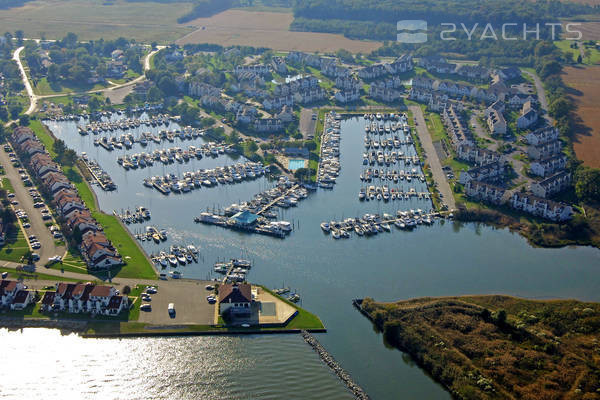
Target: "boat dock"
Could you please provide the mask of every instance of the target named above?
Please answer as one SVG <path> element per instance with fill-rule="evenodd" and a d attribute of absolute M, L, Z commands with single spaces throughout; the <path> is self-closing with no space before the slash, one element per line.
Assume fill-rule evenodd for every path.
<path fill-rule="evenodd" d="M 84 153 L 82 156 L 82 160 L 86 168 L 94 179 L 98 184 L 104 191 L 110 191 L 118 189 L 116 185 L 112 180 L 108 174 L 101 168 L 97 162 L 88 159 L 87 155 Z"/>
<path fill-rule="evenodd" d="M 221 185 L 239 183 L 243 181 L 252 180 L 262 176 L 269 172 L 269 168 L 260 163 L 249 162 L 239 163 L 233 165 L 222 167 L 218 167 L 211 169 L 202 169 L 195 171 L 186 172 L 181 176 L 170 174 L 162 176 L 156 176 L 144 179 L 144 186 L 157 189 L 163 194 L 167 195 L 172 192 L 179 193 L 187 193 L 195 189 L 199 189 L 203 186 L 210 187 Z"/>
<path fill-rule="evenodd" d="M 433 211 L 425 212 L 421 210 L 412 210 L 408 211 L 397 211 L 396 216 L 385 214 L 381 215 L 377 214 L 366 214 L 359 218 L 348 218 L 342 221 L 321 222 L 321 229 L 327 234 L 331 233 L 331 235 L 334 239 L 349 238 L 353 232 L 359 236 L 371 236 L 383 232 L 392 232 L 392 225 L 401 230 L 411 230 L 420 225 L 428 226 L 433 225 L 436 219 L 443 218 L 453 218 L 453 213 L 442 213 Z"/>

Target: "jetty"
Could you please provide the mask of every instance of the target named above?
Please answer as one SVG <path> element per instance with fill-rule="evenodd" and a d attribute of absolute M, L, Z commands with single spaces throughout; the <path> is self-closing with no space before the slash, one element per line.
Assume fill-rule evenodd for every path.
<path fill-rule="evenodd" d="M 349 373 L 345 371 L 335 359 L 318 341 L 312 334 L 305 330 L 301 330 L 301 335 L 308 345 L 310 345 L 319 356 L 324 363 L 329 367 L 348 388 L 354 395 L 355 399 L 364 400 L 370 399 L 367 393 L 356 383 L 353 380 Z"/>

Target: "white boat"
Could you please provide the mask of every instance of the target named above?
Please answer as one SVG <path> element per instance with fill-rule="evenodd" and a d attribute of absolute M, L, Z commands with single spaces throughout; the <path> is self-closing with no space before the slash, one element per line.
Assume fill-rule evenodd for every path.
<path fill-rule="evenodd" d="M 178 279 L 182 277 L 182 276 L 181 272 L 177 271 L 171 271 L 170 274 L 173 279 Z"/>
<path fill-rule="evenodd" d="M 329 233 L 331 229 L 329 224 L 326 222 L 322 222 L 320 225 L 322 230 L 327 233 Z"/>

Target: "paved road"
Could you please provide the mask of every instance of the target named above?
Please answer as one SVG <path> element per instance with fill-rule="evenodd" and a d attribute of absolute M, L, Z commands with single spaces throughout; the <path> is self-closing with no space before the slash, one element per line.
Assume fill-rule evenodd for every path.
<path fill-rule="evenodd" d="M 20 55 L 24 48 L 24 46 L 17 48 L 13 54 L 13 59 L 17 62 L 23 82 L 30 100 L 30 104 L 25 114 L 29 115 L 36 111 L 39 101 L 45 99 L 49 99 L 66 95 L 78 95 L 96 93 L 105 93 L 133 85 L 144 80 L 146 78 L 144 74 L 128 82 L 121 84 L 117 84 L 107 88 L 98 90 L 92 90 L 81 92 L 73 92 L 50 95 L 37 95 L 35 94 L 28 78 L 21 60 Z M 144 71 L 148 71 L 150 68 L 150 61 L 153 56 L 165 46 L 158 46 L 157 49 L 152 51 L 146 55 L 143 61 Z"/>
<path fill-rule="evenodd" d="M 42 246 L 40 249 L 32 250 L 40 255 L 40 261 L 36 264 L 42 265 L 51 257 L 57 255 L 63 256 L 66 250 L 64 246 L 56 246 L 54 239 L 41 216 L 40 209 L 34 207 L 32 198 L 29 194 L 28 189 L 24 185 L 16 168 L 14 168 L 7 153 L 2 149 L 0 152 L 0 162 L 5 168 L 7 178 L 9 179 L 14 189 L 15 199 L 20 203 L 14 208 L 22 208 L 28 215 L 31 226 L 29 229 L 23 229 L 27 236 L 34 234 Z"/>
<path fill-rule="evenodd" d="M 537 74 L 525 70 L 521 70 L 533 79 L 541 109 L 545 112 L 543 116 L 551 126 L 554 122 L 548 113 L 548 104 L 546 95 L 545 90 L 541 81 Z"/>
<path fill-rule="evenodd" d="M 443 197 L 442 199 L 443 203 L 447 204 L 449 210 L 454 210 L 456 206 L 453 194 L 436 151 L 434 147 L 430 132 L 428 130 L 421 108 L 418 106 L 409 106 L 409 110 L 413 113 L 415 120 L 417 124 L 416 129 L 419 138 L 425 152 L 426 160 L 430 167 L 432 172 L 434 181 L 437 183 L 437 188 Z"/>

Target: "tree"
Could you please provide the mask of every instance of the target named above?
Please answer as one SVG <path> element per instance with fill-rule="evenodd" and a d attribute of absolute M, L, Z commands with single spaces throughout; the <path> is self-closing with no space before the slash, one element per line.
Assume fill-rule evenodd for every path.
<path fill-rule="evenodd" d="M 577 63 L 580 64 L 582 63 L 582 57 L 580 53 L 577 58 Z"/>
<path fill-rule="evenodd" d="M 22 110 L 21 106 L 17 105 L 11 105 L 9 111 L 12 119 L 17 119 Z"/>
<path fill-rule="evenodd" d="M 75 151 L 71 149 L 67 149 L 64 154 L 62 158 L 62 164 L 68 166 L 72 166 L 74 165 L 76 160 L 77 160 L 77 155 Z"/>
<path fill-rule="evenodd" d="M 127 285 L 125 285 L 122 290 L 122 293 L 125 295 L 129 295 L 131 292 L 131 287 Z"/>
<path fill-rule="evenodd" d="M 59 158 L 63 158 L 62 157 L 65 152 L 65 151 L 67 148 L 63 140 L 59 139 L 57 139 L 53 144 L 52 148 Z"/>
<path fill-rule="evenodd" d="M 21 115 L 19 119 L 19 124 L 22 126 L 28 126 L 30 121 L 30 119 L 28 115 Z"/>
<path fill-rule="evenodd" d="M 563 118 L 568 116 L 572 109 L 572 104 L 565 98 L 559 98 L 550 103 L 549 107 L 549 111 L 552 116 L 557 119 Z"/>
<path fill-rule="evenodd" d="M 17 30 L 15 33 L 15 38 L 17 39 L 17 43 L 20 47 L 23 43 L 24 35 L 24 32 L 21 30 Z"/>
<path fill-rule="evenodd" d="M 1 106 L 0 109 L 0 120 L 5 121 L 7 121 L 9 117 L 9 113 L 7 108 L 5 106 Z"/>
<path fill-rule="evenodd" d="M 600 169 L 580 166 L 575 173 L 575 193 L 580 201 L 593 204 L 600 204 Z"/>
<path fill-rule="evenodd" d="M 305 181 L 310 175 L 310 170 L 306 168 L 298 168 L 294 173 L 294 177 L 299 181 Z"/>
<path fill-rule="evenodd" d="M 101 103 L 99 99 L 96 97 L 92 97 L 89 102 L 88 105 L 89 109 L 93 112 L 95 112 L 101 107 Z"/>
<path fill-rule="evenodd" d="M 497 323 L 499 326 L 503 326 L 506 325 L 507 319 L 507 315 L 506 311 L 502 309 L 497 312 L 496 319 Z"/>

